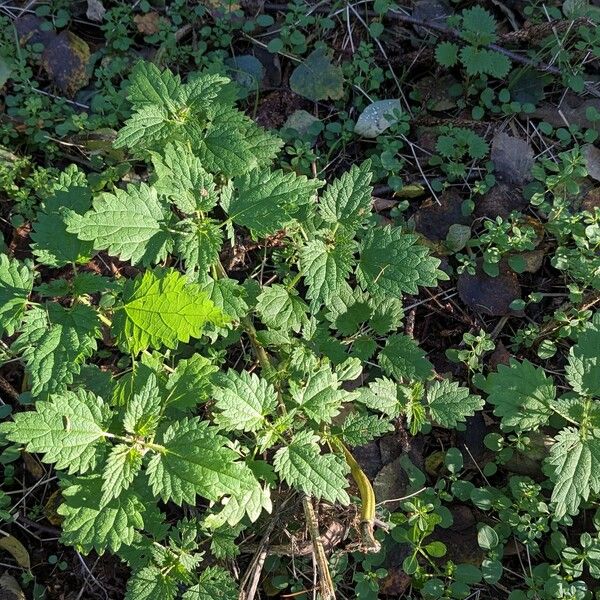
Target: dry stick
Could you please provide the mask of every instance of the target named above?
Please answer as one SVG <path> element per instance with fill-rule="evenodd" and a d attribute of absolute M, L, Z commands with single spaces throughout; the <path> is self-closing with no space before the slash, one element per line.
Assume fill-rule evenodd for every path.
<path fill-rule="evenodd" d="M 318 522 L 311 499 L 307 495 L 303 495 L 302 501 L 307 525 L 312 544 L 317 573 L 318 573 L 322 600 L 335 600 L 336 597 L 334 585 L 332 580 L 324 547 L 320 535 Z"/>

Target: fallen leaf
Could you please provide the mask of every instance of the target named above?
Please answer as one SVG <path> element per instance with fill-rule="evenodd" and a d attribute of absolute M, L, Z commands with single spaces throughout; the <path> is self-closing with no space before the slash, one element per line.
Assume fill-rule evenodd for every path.
<path fill-rule="evenodd" d="M 17 580 L 8 573 L 4 573 L 0 578 L 0 598 L 3 600 L 26 600 L 26 597 Z"/>
<path fill-rule="evenodd" d="M 10 553 L 16 561 L 18 565 L 26 569 L 29 569 L 31 565 L 28 551 L 18 539 L 11 535 L 2 535 L 0 538 L 0 547 Z"/>
<path fill-rule="evenodd" d="M 600 181 L 600 149 L 591 144 L 585 144 L 582 148 L 582 153 L 585 160 L 588 173 L 588 175 L 597 181 Z"/>
<path fill-rule="evenodd" d="M 520 138 L 511 136 L 504 132 L 497 132 L 493 138 L 490 157 L 495 166 L 494 173 L 498 179 L 509 184 L 520 186 L 532 180 L 531 172 L 534 162 L 534 152 L 528 142 Z"/>
<path fill-rule="evenodd" d="M 2 88 L 11 76 L 12 70 L 12 60 L 4 56 L 0 55 L 0 88 Z"/>
<path fill-rule="evenodd" d="M 400 100 L 394 99 L 387 99 L 374 102 L 367 106 L 360 115 L 354 128 L 354 132 L 359 136 L 370 139 L 375 138 L 391 126 L 397 122 L 397 120 L 392 113 L 401 109 Z"/>
<path fill-rule="evenodd" d="M 596 111 L 600 111 L 600 98 L 593 97 L 584 99 L 576 94 L 568 92 L 558 106 L 551 103 L 542 105 L 534 112 L 526 115 L 529 119 L 534 118 L 546 121 L 554 127 L 565 127 L 567 123 L 570 125 L 576 125 L 582 129 L 594 128 L 596 123 L 587 118 L 587 110 L 593 107 Z"/>
<path fill-rule="evenodd" d="M 432 241 L 440 241 L 445 239 L 452 225 L 456 224 L 467 225 L 471 224 L 471 217 L 463 214 L 462 209 L 462 204 L 463 200 L 459 193 L 453 189 L 449 189 L 441 194 L 438 198 L 439 202 L 430 198 L 424 201 L 419 207 L 413 216 L 414 223 L 416 231 L 420 233 Z"/>
<path fill-rule="evenodd" d="M 136 24 L 138 32 L 147 35 L 153 35 L 159 32 L 161 22 L 166 20 L 156 12 L 150 12 L 148 13 L 135 15 L 133 19 Z"/>
<path fill-rule="evenodd" d="M 484 272 L 479 264 L 474 276 L 464 272 L 458 278 L 457 289 L 461 299 L 470 309 L 492 316 L 502 316 L 516 313 L 510 309 L 510 304 L 515 300 L 521 298 L 521 291 L 517 275 L 504 265 L 500 266 L 499 276 L 491 277 Z"/>
<path fill-rule="evenodd" d="M 43 510 L 45 518 L 54 526 L 60 526 L 62 523 L 62 518 L 57 512 L 58 507 L 62 504 L 62 497 L 59 490 L 53 492 L 46 503 Z"/>
<path fill-rule="evenodd" d="M 249 92 L 256 91 L 260 88 L 262 82 L 265 75 L 265 69 L 261 62 L 253 55 L 240 55 L 228 59 L 224 62 L 228 67 L 232 79 L 243 88 Z"/>
<path fill-rule="evenodd" d="M 96 22 L 102 22 L 103 19 L 106 12 L 106 8 L 102 4 L 101 0 L 87 0 L 87 4 L 86 17 L 90 20 Z"/>
<path fill-rule="evenodd" d="M 27 452 L 22 452 L 22 456 L 25 466 L 27 470 L 36 480 L 40 480 L 44 476 L 45 472 L 43 468 L 39 462 L 34 456 Z"/>
<path fill-rule="evenodd" d="M 293 129 L 299 134 L 303 136 L 307 134 L 310 128 L 314 123 L 319 122 L 319 119 L 305 110 L 301 109 L 293 112 L 287 119 L 283 127 L 286 128 Z"/>
<path fill-rule="evenodd" d="M 90 58 L 90 52 L 88 44 L 79 37 L 68 31 L 61 31 L 45 48 L 42 55 L 42 64 L 50 77 L 61 92 L 72 97 L 80 89 L 88 83 L 89 77 L 86 68 Z"/>
<path fill-rule="evenodd" d="M 487 217 L 494 220 L 498 215 L 505 220 L 512 211 L 519 211 L 526 207 L 528 203 L 518 191 L 514 187 L 504 183 L 501 183 L 496 185 L 484 195 L 484 197 L 476 202 L 474 213 L 476 218 Z"/>
<path fill-rule="evenodd" d="M 297 66 L 290 77 L 290 88 L 297 94 L 314 101 L 341 98 L 343 94 L 343 85 L 344 81 L 341 67 L 334 65 L 324 48 L 318 48 L 307 57 L 304 62 Z"/>

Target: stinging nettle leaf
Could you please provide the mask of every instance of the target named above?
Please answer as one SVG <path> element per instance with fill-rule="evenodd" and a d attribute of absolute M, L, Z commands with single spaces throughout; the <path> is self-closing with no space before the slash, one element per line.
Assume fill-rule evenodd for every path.
<path fill-rule="evenodd" d="M 380 364 L 383 370 L 389 375 L 401 380 L 426 379 L 433 373 L 433 366 L 425 357 L 425 353 L 411 337 L 401 334 L 395 334 L 388 337 L 386 344 L 380 355 Z"/>
<path fill-rule="evenodd" d="M 157 269 L 140 274 L 133 280 L 128 280 L 123 291 L 123 305 L 117 310 L 113 323 L 113 331 L 121 347 L 135 354 L 149 347 L 160 349 L 162 345 L 174 349 L 178 341 L 188 342 L 191 337 L 201 337 L 205 324 L 223 325 L 226 320 L 223 314 L 206 295 L 197 284 L 188 283 L 184 276 L 172 269 Z"/>
<path fill-rule="evenodd" d="M 0 335 L 4 330 L 11 336 L 19 325 L 33 286 L 34 272 L 27 266 L 21 264 L 18 260 L 10 258 L 5 254 L 0 254 Z"/>
<path fill-rule="evenodd" d="M 308 311 L 308 307 L 295 290 L 291 290 L 280 284 L 275 284 L 269 287 L 265 287 L 257 299 L 257 304 L 256 309 L 262 320 L 267 326 L 275 329 L 288 330 L 292 330 L 298 333 L 301 329 L 307 319 L 306 314 Z"/>
<path fill-rule="evenodd" d="M 480 410 L 484 404 L 484 400 L 479 396 L 470 394 L 469 388 L 462 387 L 456 382 L 452 382 L 448 380 L 441 381 L 434 381 L 427 392 L 427 401 L 431 418 L 436 423 L 441 426 L 448 428 L 455 428 L 457 424 L 466 420 L 466 417 L 474 415 L 476 411 Z"/>
<path fill-rule="evenodd" d="M 102 475 L 103 479 L 102 490 L 103 493 L 101 503 L 104 504 L 117 497 L 130 486 L 134 479 L 141 469 L 143 456 L 139 450 L 126 444 L 118 444 L 112 448 L 110 453 L 107 458 L 105 466 Z"/>

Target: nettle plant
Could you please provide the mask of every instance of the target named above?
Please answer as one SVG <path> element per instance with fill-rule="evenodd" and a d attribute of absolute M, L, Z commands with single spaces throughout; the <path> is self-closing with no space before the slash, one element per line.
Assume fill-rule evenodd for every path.
<path fill-rule="evenodd" d="M 348 449 L 391 431 L 396 420 L 404 416 L 413 434 L 431 423 L 451 428 L 482 407 L 483 400 L 453 382 L 434 377 L 432 365 L 414 340 L 400 332 L 403 296 L 447 278 L 415 235 L 380 223 L 371 212 L 370 164 L 355 166 L 320 192 L 324 182 L 269 167 L 282 143 L 235 109 L 234 89 L 225 77 L 197 75 L 184 84 L 172 73 L 141 62 L 134 70 L 128 92 L 134 111 L 114 142 L 150 169 L 148 179 L 93 196 L 82 171 L 68 167 L 32 225 L 34 263 L 0 256 L 0 315 L 3 332 L 15 338 L 3 353 L 25 365 L 25 399 L 35 404 L 1 425 L 3 436 L 54 465 L 60 481 L 63 541 L 85 552 L 116 552 L 133 568 L 126 598 L 236 598 L 235 584 L 227 571 L 215 565 L 215 560 L 236 555 L 234 539 L 261 516 L 268 514 L 285 489 L 299 491 L 306 509 L 309 498 L 348 506 L 351 475 L 359 494 L 361 522 L 356 533 L 358 549 L 377 550 L 373 532 L 375 501 L 371 485 Z M 234 255 L 238 239 L 250 236 L 262 243 L 265 259 L 230 277 L 221 257 Z M 127 277 L 102 277 L 89 266 L 91 260 L 104 261 L 107 255 L 130 263 Z M 176 523 L 174 506 L 188 507 Z"/>

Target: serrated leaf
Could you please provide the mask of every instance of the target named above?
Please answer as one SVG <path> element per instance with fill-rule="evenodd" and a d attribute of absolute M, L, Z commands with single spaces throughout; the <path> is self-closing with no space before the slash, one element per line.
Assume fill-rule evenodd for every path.
<path fill-rule="evenodd" d="M 229 177 L 242 173 L 246 173 L 259 165 L 247 140 L 239 129 L 234 127 L 232 122 L 232 126 L 224 124 L 213 124 L 201 139 L 196 150 L 203 165 L 212 173 L 221 173 Z"/>
<path fill-rule="evenodd" d="M 552 405 L 556 396 L 556 389 L 551 379 L 547 377 L 542 368 L 537 368 L 527 360 L 520 363 L 512 358 L 509 366 L 499 364 L 497 373 L 491 373 L 487 378 L 484 389 L 488 394 L 488 401 L 494 405 L 494 414 L 502 419 L 503 427 L 521 431 L 531 431 L 545 425 L 553 412 Z"/>
<path fill-rule="evenodd" d="M 34 276 L 32 270 L 15 259 L 10 258 L 5 254 L 0 254 L 0 335 L 5 331 L 12 336 L 19 325 L 33 286 Z"/>
<path fill-rule="evenodd" d="M 362 415 L 356 412 L 352 412 L 348 416 L 341 427 L 337 435 L 348 445 L 353 446 L 361 446 L 383 436 L 387 433 L 394 430 L 393 425 L 388 421 L 375 415 Z"/>
<path fill-rule="evenodd" d="M 102 400 L 92 394 L 81 390 L 64 392 L 60 395 L 52 396 L 50 400 L 37 402 L 35 411 L 20 412 L 13 416 L 14 421 L 0 424 L 0 431 L 11 441 L 25 445 L 27 451 L 43 454 L 42 462 L 54 464 L 57 469 L 65 470 L 69 473 L 84 473 L 94 468 L 97 463 L 97 454 L 99 446 L 107 435 L 107 425 L 110 415 Z"/>
<path fill-rule="evenodd" d="M 600 397 L 600 327 L 597 325 L 589 325 L 578 337 L 577 344 L 570 349 L 568 364 L 565 368 L 567 378 L 574 390 L 582 395 Z"/>
<path fill-rule="evenodd" d="M 206 212 L 213 208 L 217 200 L 216 189 L 213 176 L 205 170 L 199 158 L 193 155 L 187 146 L 179 142 L 167 144 L 162 154 L 152 153 L 152 160 L 157 178 L 154 186 L 157 192 L 167 197 L 185 214 L 193 214 L 198 211 Z"/>
<path fill-rule="evenodd" d="M 275 284 L 269 287 L 265 287 L 257 299 L 257 304 L 256 309 L 263 323 L 269 327 L 275 329 L 289 331 L 290 329 L 298 333 L 306 321 L 307 317 L 308 307 L 294 289 L 290 290 L 286 286 L 279 284 Z"/>
<path fill-rule="evenodd" d="M 385 347 L 380 354 L 379 361 L 382 368 L 387 374 L 401 380 L 427 379 L 432 374 L 433 366 L 425 357 L 425 353 L 411 337 L 401 334 L 395 334 L 388 337 Z"/>
<path fill-rule="evenodd" d="M 435 50 L 435 56 L 438 63 L 443 66 L 448 67 L 454 66 L 458 60 L 458 52 L 459 48 L 456 44 L 445 41 L 444 42 L 438 43 Z"/>
<path fill-rule="evenodd" d="M 252 522 L 256 521 L 265 509 L 269 514 L 272 510 L 272 503 L 269 491 L 268 486 L 262 487 L 257 480 L 254 486 L 251 490 L 245 489 L 243 493 L 239 495 L 233 495 L 227 498 L 221 511 L 216 514 L 209 515 L 205 520 L 206 527 L 212 530 L 218 530 L 226 524 L 230 527 L 237 526 L 246 516 Z"/>
<path fill-rule="evenodd" d="M 178 592 L 177 580 L 170 576 L 166 575 L 157 567 L 151 565 L 133 573 L 127 583 L 127 588 L 124 600 L 174 600 Z"/>
<path fill-rule="evenodd" d="M 164 107 L 150 105 L 138 109 L 126 122 L 124 127 L 119 130 L 117 137 L 113 143 L 113 147 L 117 149 L 125 147 L 129 148 L 146 147 L 159 144 L 169 138 L 173 128 L 169 121 L 169 113 Z"/>
<path fill-rule="evenodd" d="M 470 394 L 469 388 L 461 387 L 458 383 L 443 379 L 442 381 L 434 381 L 427 392 L 427 401 L 431 419 L 440 426 L 448 428 L 455 428 L 458 423 L 465 421 L 467 416 L 472 416 L 484 406 L 484 400 L 479 396 Z"/>
<path fill-rule="evenodd" d="M 319 210 L 322 217 L 325 221 L 336 225 L 342 225 L 353 232 L 370 214 L 372 201 L 371 195 L 372 191 L 371 182 L 372 175 L 371 168 L 371 162 L 367 160 L 359 166 L 354 165 L 339 178 L 326 187 L 320 199 Z"/>
<path fill-rule="evenodd" d="M 84 361 L 93 354 L 97 347 L 96 338 L 100 335 L 98 315 L 94 309 L 84 304 L 77 304 L 68 310 L 56 303 L 48 303 L 45 309 L 37 307 L 28 311 L 25 317 L 21 334 L 10 348 L 21 355 L 26 365 L 26 371 L 30 377 L 32 394 L 36 396 L 43 391 L 60 391 L 73 381 L 73 376 L 79 372 Z"/>
<path fill-rule="evenodd" d="M 305 384 L 300 385 L 294 381 L 290 382 L 291 397 L 294 403 L 311 419 L 317 423 L 331 423 L 332 418 L 339 414 L 342 404 L 353 399 L 357 395 L 338 388 L 339 384 L 337 376 L 326 366 L 309 375 Z"/>
<path fill-rule="evenodd" d="M 401 412 L 403 405 L 397 384 L 385 377 L 375 379 L 368 387 L 363 387 L 359 389 L 359 394 L 357 401 L 371 409 L 379 411 L 391 417 L 397 417 Z"/>
<path fill-rule="evenodd" d="M 581 432 L 572 427 L 566 427 L 556 437 L 556 442 L 551 449 L 546 464 L 550 472 L 550 477 L 554 484 L 551 500 L 555 503 L 554 515 L 558 520 L 567 514 L 572 515 L 577 515 L 581 501 L 589 498 L 591 492 L 600 493 L 600 430 L 592 430 L 588 436 L 584 436 Z"/>
<path fill-rule="evenodd" d="M 232 319 L 237 321 L 246 316 L 249 310 L 248 297 L 247 289 L 235 280 L 228 278 L 222 278 L 216 279 L 208 278 L 206 283 L 203 285 L 203 289 L 216 306 L 223 311 L 223 313 Z"/>
<path fill-rule="evenodd" d="M 239 373 L 231 369 L 226 373 L 220 373 L 214 377 L 213 396 L 215 400 L 215 407 L 218 412 L 215 417 L 215 422 L 228 431 L 256 431 L 264 425 L 267 416 L 275 412 L 277 405 L 277 393 L 271 384 L 254 374 L 243 371 Z"/>
<path fill-rule="evenodd" d="M 123 291 L 123 303 L 113 319 L 113 331 L 121 347 L 135 354 L 149 347 L 160 349 L 162 345 L 174 349 L 178 341 L 188 342 L 191 337 L 200 337 L 204 327 L 207 323 L 222 325 L 225 321 L 223 314 L 197 285 L 188 283 L 184 276 L 172 269 L 156 269 L 139 275 L 133 280 L 128 280 Z"/>
<path fill-rule="evenodd" d="M 115 193 L 102 193 L 94 201 L 92 210 L 81 216 L 70 212 L 67 218 L 67 231 L 75 233 L 80 240 L 91 241 L 95 250 L 107 250 L 109 254 L 145 266 L 153 265 L 165 259 L 172 246 L 171 235 L 168 230 L 168 212 L 158 199 L 156 190 L 143 183 L 138 185 L 128 185 L 127 190 L 115 189 Z"/>
<path fill-rule="evenodd" d="M 308 242 L 300 251 L 300 263 L 307 289 L 306 297 L 314 302 L 317 306 L 330 303 L 333 297 L 340 292 L 341 288 L 346 285 L 346 280 L 351 272 L 355 262 L 354 258 L 355 246 L 354 242 L 339 242 L 329 245 L 317 238 Z"/>
<path fill-rule="evenodd" d="M 270 171 L 263 171 L 256 169 L 235 179 L 235 193 L 226 209 L 233 222 L 246 227 L 253 231 L 255 235 L 263 237 L 275 233 L 286 226 L 293 218 L 300 206 L 308 204 L 314 196 L 317 189 L 323 184 L 318 180 L 309 180 L 304 176 L 300 176 L 280 170 Z"/>
<path fill-rule="evenodd" d="M 361 246 L 357 277 L 361 286 L 372 294 L 396 297 L 400 297 L 405 293 L 418 294 L 418 286 L 434 287 L 439 279 L 445 278 L 444 274 L 438 270 L 440 260 L 431 256 L 428 249 L 419 243 L 416 235 L 403 233 L 401 228 L 385 227 L 370 229 L 364 239 Z"/>
<path fill-rule="evenodd" d="M 64 501 L 57 511 L 64 519 L 62 525 L 62 543 L 80 548 L 87 555 L 93 548 L 100 555 L 107 549 L 114 553 L 123 545 L 132 545 L 137 531 L 144 528 L 144 505 L 134 490 L 130 488 L 101 507 L 99 501 L 102 496 L 102 478 L 98 475 L 77 478 L 61 491 Z"/>
<path fill-rule="evenodd" d="M 45 201 L 44 209 L 37 214 L 37 220 L 33 223 L 31 237 L 33 241 L 32 250 L 38 261 L 42 264 L 54 267 L 59 267 L 69 264 L 82 264 L 88 262 L 93 254 L 93 244 L 89 241 L 82 241 L 73 233 L 68 233 L 64 215 L 72 214 L 83 215 L 91 206 L 91 193 L 89 189 L 82 187 L 73 187 L 67 190 L 59 190 L 50 198 Z"/>
<path fill-rule="evenodd" d="M 174 75 L 171 71 L 167 69 L 161 70 L 153 63 L 146 61 L 139 61 L 132 70 L 129 80 L 128 99 L 137 107 L 150 106 L 154 105 L 163 106 L 171 111 L 174 107 L 174 100 L 179 95 L 181 87 L 181 81 L 178 75 Z"/>
<path fill-rule="evenodd" d="M 349 469 L 345 461 L 333 454 L 321 455 L 318 443 L 318 437 L 310 431 L 303 431 L 296 434 L 289 445 L 279 449 L 275 455 L 273 464 L 277 473 L 290 486 L 318 499 L 323 499 L 333 503 L 338 502 L 344 505 L 348 504 L 350 500 L 345 488 L 349 485 L 346 476 Z"/>
<path fill-rule="evenodd" d="M 218 567 L 208 567 L 203 572 L 198 583 L 187 590 L 183 596 L 183 600 L 237 600 L 239 592 L 235 583 L 229 573 Z"/>
<path fill-rule="evenodd" d="M 142 455 L 138 449 L 125 444 L 118 444 L 112 448 L 107 458 L 105 467 L 102 473 L 103 480 L 101 504 L 105 504 L 118 496 L 131 485 L 136 475 L 140 472 L 142 465 Z"/>
<path fill-rule="evenodd" d="M 149 436 L 155 432 L 161 413 L 162 401 L 160 395 L 160 391 L 155 374 L 150 373 L 142 388 L 136 392 L 127 404 L 125 412 L 123 416 L 123 426 L 125 431 L 133 435 L 144 437 Z"/>
<path fill-rule="evenodd" d="M 218 259 L 223 241 L 223 232 L 217 221 L 207 218 L 199 220 L 189 219 L 178 222 L 174 227 L 176 234 L 174 241 L 175 245 L 175 253 L 183 259 L 187 271 L 192 272 L 197 270 L 204 274 Z"/>
<path fill-rule="evenodd" d="M 250 470 L 243 464 L 236 462 L 238 454 L 224 445 L 228 441 L 218 434 L 216 430 L 198 418 L 177 421 L 171 424 L 157 441 L 163 448 L 150 459 L 147 470 L 148 478 L 154 494 L 166 501 L 170 500 L 180 505 L 184 502 L 194 505 L 197 494 L 214 502 L 225 495 L 239 495 L 254 488 L 256 481 Z"/>
<path fill-rule="evenodd" d="M 183 411 L 193 409 L 200 403 L 208 400 L 212 388 L 211 375 L 219 370 L 210 360 L 198 354 L 195 354 L 188 359 L 180 360 L 174 372 L 170 376 L 166 385 L 167 394 L 165 400 L 165 405 Z"/>

